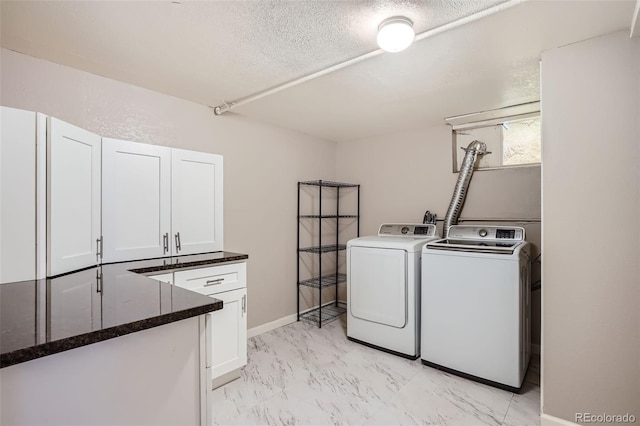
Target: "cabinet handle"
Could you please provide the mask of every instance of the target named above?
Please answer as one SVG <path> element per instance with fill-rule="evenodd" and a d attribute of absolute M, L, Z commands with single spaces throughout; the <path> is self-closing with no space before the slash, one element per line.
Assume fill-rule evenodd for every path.
<path fill-rule="evenodd" d="M 221 284 L 224 282 L 224 278 L 219 278 L 221 279 L 209 280 L 205 282 L 204 287 Z"/>
<path fill-rule="evenodd" d="M 96 292 L 98 293 L 102 293 L 102 274 L 100 270 L 96 270 Z"/>
<path fill-rule="evenodd" d="M 102 236 L 96 239 L 96 255 L 98 263 L 101 257 L 102 259 L 103 253 L 103 245 L 102 240 L 103 242 L 103 238 Z"/>
<path fill-rule="evenodd" d="M 242 300 L 242 309 L 244 315 L 246 312 L 246 295 L 243 295 Z"/>
<path fill-rule="evenodd" d="M 167 253 L 169 249 L 168 244 L 169 246 L 168 233 L 165 233 L 163 236 L 163 247 L 164 253 Z"/>
<path fill-rule="evenodd" d="M 178 252 L 181 251 L 180 233 L 178 231 L 175 235 L 176 248 Z"/>

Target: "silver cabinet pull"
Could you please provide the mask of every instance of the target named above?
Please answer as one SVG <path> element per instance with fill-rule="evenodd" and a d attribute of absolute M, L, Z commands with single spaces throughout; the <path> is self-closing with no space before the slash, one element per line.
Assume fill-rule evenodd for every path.
<path fill-rule="evenodd" d="M 101 235 L 100 237 L 96 239 L 96 254 L 97 260 L 99 263 L 100 258 L 104 257 L 103 256 L 103 238 Z"/>
<path fill-rule="evenodd" d="M 205 282 L 204 287 L 208 287 L 209 286 L 222 284 L 224 282 L 224 278 L 219 278 L 221 279 L 209 280 Z"/>
<path fill-rule="evenodd" d="M 244 315 L 246 312 L 246 295 L 243 295 L 242 300 L 242 309 Z"/>
<path fill-rule="evenodd" d="M 98 293 L 102 293 L 102 274 L 100 270 L 96 270 L 96 292 Z"/>
<path fill-rule="evenodd" d="M 175 235 L 176 248 L 178 252 L 181 251 L 180 233 L 178 231 Z"/>
<path fill-rule="evenodd" d="M 165 233 L 163 236 L 163 247 L 164 253 L 167 253 L 169 249 L 169 246 L 168 233 Z"/>

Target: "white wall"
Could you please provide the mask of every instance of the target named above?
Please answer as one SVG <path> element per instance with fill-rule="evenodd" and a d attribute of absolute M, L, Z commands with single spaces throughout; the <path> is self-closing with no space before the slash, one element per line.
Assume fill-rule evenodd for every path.
<path fill-rule="evenodd" d="M 443 218 L 449 204 L 458 175 L 452 172 L 452 137 L 450 127 L 444 125 L 353 142 L 338 143 L 338 176 L 340 180 L 362 184 L 361 197 L 362 235 L 375 234 L 380 224 L 386 222 L 421 222 L 426 209 Z M 476 171 L 473 176 L 465 205 L 461 214 L 461 218 L 498 218 L 502 219 L 525 218 L 540 218 L 540 167 L 523 167 L 502 170 Z M 534 257 L 540 246 L 540 223 L 524 224 L 527 230 L 527 238 L 534 246 Z M 533 336 L 534 343 L 539 343 L 539 291 L 533 294 L 534 319 Z"/>
<path fill-rule="evenodd" d="M 3 49 L 1 53 L 1 105 L 45 113 L 107 137 L 222 154 L 225 162 L 224 191 L 225 250 L 249 254 L 248 277 L 249 328 L 295 313 L 296 307 L 296 184 L 297 180 L 336 179 L 336 143 L 253 121 L 234 114 L 216 117 L 207 107 Z"/>
<path fill-rule="evenodd" d="M 640 419 L 640 109 L 640 38 L 629 39 L 628 32 L 624 31 L 545 52 L 542 57 L 543 163 L 543 350 L 542 355 L 543 413 L 575 422 L 575 414 L 582 412 L 613 415 L 630 413 Z"/>

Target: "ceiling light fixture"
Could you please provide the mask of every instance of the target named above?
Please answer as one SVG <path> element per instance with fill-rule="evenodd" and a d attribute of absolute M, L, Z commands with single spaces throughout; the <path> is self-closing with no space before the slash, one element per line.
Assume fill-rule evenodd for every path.
<path fill-rule="evenodd" d="M 389 52 L 398 52 L 407 48 L 414 40 L 415 34 L 412 21 L 406 17 L 396 16 L 384 20 L 378 27 L 377 43 L 382 50 Z"/>

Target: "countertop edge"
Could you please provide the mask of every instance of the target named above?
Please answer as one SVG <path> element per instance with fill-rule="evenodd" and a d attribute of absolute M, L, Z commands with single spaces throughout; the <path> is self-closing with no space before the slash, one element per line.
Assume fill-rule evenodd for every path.
<path fill-rule="evenodd" d="M 217 265 L 246 260 L 250 257 L 245 254 L 233 254 L 235 255 L 219 259 L 199 260 L 180 262 L 180 257 L 174 257 L 177 263 L 173 263 L 151 267 L 133 268 L 129 271 L 140 274 L 147 274 L 153 272 L 171 271 L 200 266 Z M 185 255 L 185 258 L 189 256 L 196 256 L 194 255 Z"/>
<path fill-rule="evenodd" d="M 6 353 L 0 355 L 0 369 L 55 354 L 133 333 L 153 328 L 171 323 L 216 311 L 223 308 L 223 302 L 215 298 L 211 298 L 212 303 L 180 311 L 161 315 L 137 321 L 62 339 Z"/>

